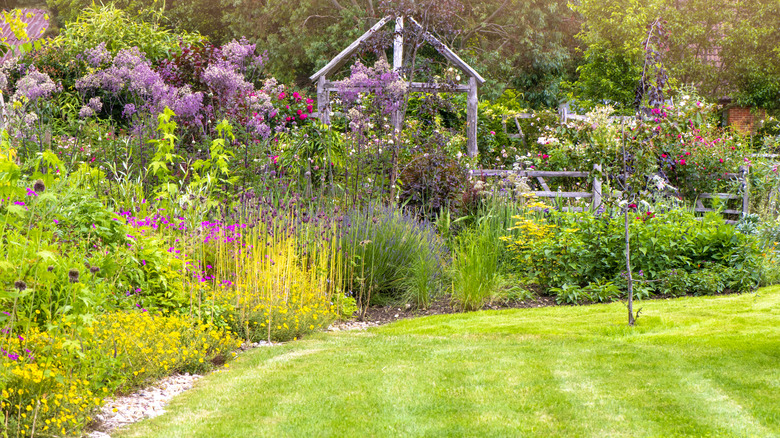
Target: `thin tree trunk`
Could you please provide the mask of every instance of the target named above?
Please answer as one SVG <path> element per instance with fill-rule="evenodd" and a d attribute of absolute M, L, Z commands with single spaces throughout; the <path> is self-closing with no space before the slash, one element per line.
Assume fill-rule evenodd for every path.
<path fill-rule="evenodd" d="M 633 326 L 635 322 L 633 310 L 633 283 L 631 267 L 630 252 L 629 212 L 628 205 L 624 209 L 624 226 L 625 248 L 625 254 L 627 278 L 628 304 L 628 322 L 629 326 Z M 624 121 L 621 121 L 621 135 L 623 162 L 624 192 L 630 196 L 628 181 L 628 177 L 627 154 L 625 142 Z M 631 199 L 627 197 L 627 201 Z"/>

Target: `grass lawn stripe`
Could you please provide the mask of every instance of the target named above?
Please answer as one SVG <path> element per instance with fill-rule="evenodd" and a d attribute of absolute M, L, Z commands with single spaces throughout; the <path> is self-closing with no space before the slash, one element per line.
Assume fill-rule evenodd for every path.
<path fill-rule="evenodd" d="M 620 304 L 471 313 L 408 320 L 360 333 L 321 334 L 304 341 L 246 352 L 227 371 L 202 379 L 193 390 L 176 399 L 164 416 L 140 423 L 118 433 L 117 437 L 359 436 L 364 437 L 412 436 L 427 437 L 577 436 L 582 437 L 670 437 L 675 436 L 780 437 L 780 407 L 777 402 L 780 367 L 780 288 L 769 288 L 752 295 L 693 298 L 644 302 L 638 328 L 625 327 L 625 308 Z"/>

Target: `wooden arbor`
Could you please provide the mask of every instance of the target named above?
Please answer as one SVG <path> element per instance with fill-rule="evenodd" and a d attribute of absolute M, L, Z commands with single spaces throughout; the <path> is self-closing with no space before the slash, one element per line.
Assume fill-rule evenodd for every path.
<path fill-rule="evenodd" d="M 467 107 L 467 147 L 469 156 L 476 156 L 478 151 L 477 146 L 478 87 L 486 81 L 477 72 L 448 47 L 434 36 L 428 32 L 412 17 L 400 17 L 387 16 L 382 19 L 330 61 L 327 65 L 310 77 L 312 82 L 317 82 L 317 110 L 318 116 L 323 123 L 330 124 L 330 93 L 337 90 L 337 86 L 326 78 L 342 67 L 364 42 L 391 21 L 395 19 L 395 34 L 393 52 L 393 68 L 398 71 L 403 65 L 404 38 L 403 33 L 405 18 L 409 20 L 409 25 L 421 32 L 424 40 L 430 44 L 443 56 L 462 71 L 469 78 L 468 85 L 457 85 L 453 88 L 447 86 L 447 91 L 468 92 Z M 407 82 L 409 92 L 424 92 L 438 89 L 438 85 L 415 82 Z M 404 114 L 400 111 L 393 116 L 394 127 L 399 132 L 402 128 Z"/>

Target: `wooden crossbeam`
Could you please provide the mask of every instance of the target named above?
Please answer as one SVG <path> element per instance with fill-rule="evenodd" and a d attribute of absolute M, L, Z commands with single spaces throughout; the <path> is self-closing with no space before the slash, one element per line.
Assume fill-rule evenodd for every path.
<path fill-rule="evenodd" d="M 383 18 L 336 56 L 327 64 L 313 75 L 309 78 L 312 82 L 316 82 L 321 77 L 327 77 L 346 63 L 350 57 L 352 55 L 359 49 L 360 45 L 366 41 L 393 18 L 392 16 L 388 15 Z"/>
<path fill-rule="evenodd" d="M 469 85 L 453 84 L 433 84 L 417 82 L 408 83 L 408 90 L 412 92 L 430 92 L 434 91 L 443 92 L 469 92 Z M 336 92 L 341 90 L 336 83 L 330 81 L 326 81 L 323 86 L 323 90 L 331 92 Z M 382 87 L 377 87 L 375 88 L 379 89 Z M 367 91 L 371 91 L 370 87 Z"/>
<path fill-rule="evenodd" d="M 696 207 L 693 211 L 700 213 L 714 212 L 718 212 L 724 214 L 740 214 L 743 212 L 740 210 L 729 209 L 721 210 L 711 208 L 701 207 Z"/>
<path fill-rule="evenodd" d="M 503 176 L 513 174 L 520 176 L 529 177 L 588 177 L 591 172 L 573 171 L 541 171 L 519 170 L 489 169 L 483 169 L 479 170 L 471 171 L 472 175 L 491 176 Z"/>
<path fill-rule="evenodd" d="M 740 195 L 731 194 L 725 193 L 703 193 L 698 196 L 698 197 L 702 199 L 740 199 L 743 197 Z"/>

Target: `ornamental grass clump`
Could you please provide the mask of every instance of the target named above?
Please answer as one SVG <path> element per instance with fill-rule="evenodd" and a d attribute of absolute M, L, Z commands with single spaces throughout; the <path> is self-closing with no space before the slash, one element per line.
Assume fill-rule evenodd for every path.
<path fill-rule="evenodd" d="M 453 301 L 461 310 L 468 311 L 478 310 L 498 293 L 501 282 L 501 238 L 503 234 L 503 228 L 495 226 L 498 221 L 493 221 L 487 216 L 473 228 L 467 230 L 457 237 L 453 253 L 453 259 L 449 274 L 451 280 Z"/>
<path fill-rule="evenodd" d="M 428 222 L 419 220 L 413 215 L 393 207 L 371 205 L 365 209 L 352 212 L 345 216 L 339 245 L 343 256 L 344 287 L 350 295 L 355 297 L 359 307 L 363 313 L 371 302 L 384 302 L 406 298 L 418 305 L 426 305 L 430 299 L 440 292 L 439 283 L 449 256 L 444 240 L 437 234 L 434 226 Z"/>

